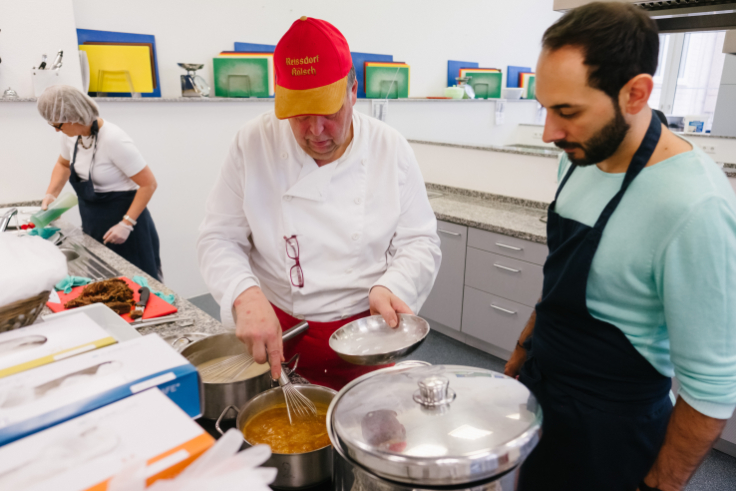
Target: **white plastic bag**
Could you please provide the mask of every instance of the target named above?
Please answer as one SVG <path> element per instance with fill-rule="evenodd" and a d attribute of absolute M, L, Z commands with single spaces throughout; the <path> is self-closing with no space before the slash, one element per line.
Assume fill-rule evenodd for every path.
<path fill-rule="evenodd" d="M 7 305 L 16 301 L 23 300 L 53 289 L 54 285 L 65 277 L 68 271 L 65 256 L 55 245 L 37 236 L 18 236 L 8 232 L 0 234 L 0 307 Z"/>

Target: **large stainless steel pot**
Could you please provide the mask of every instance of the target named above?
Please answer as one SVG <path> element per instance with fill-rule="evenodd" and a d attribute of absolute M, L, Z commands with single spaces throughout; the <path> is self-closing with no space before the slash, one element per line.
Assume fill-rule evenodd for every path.
<path fill-rule="evenodd" d="M 278 472 L 276 479 L 271 486 L 283 489 L 299 489 L 315 485 L 329 479 L 332 475 L 332 446 L 329 445 L 320 449 L 305 453 L 297 454 L 281 454 L 273 453 L 264 466 L 277 468 Z M 275 388 L 260 394 L 241 407 L 231 406 L 225 409 L 217 420 L 216 427 L 221 434 L 220 422 L 232 409 L 237 413 L 236 426 L 242 433 L 245 426 L 254 416 L 271 407 L 285 404 L 282 388 Z M 293 387 L 315 403 L 329 404 L 338 392 L 329 388 L 315 385 L 296 385 Z M 251 447 L 251 443 L 244 438 L 245 444 Z"/>
<path fill-rule="evenodd" d="M 240 407 L 255 396 L 272 387 L 270 370 L 258 376 L 243 380 L 226 383 L 203 383 L 204 391 L 204 403 L 203 418 L 214 420 L 221 416 L 224 409 L 230 406 Z M 245 347 L 233 331 L 209 336 L 192 343 L 185 348 L 181 350 L 181 354 L 196 366 L 213 359 L 225 356 L 242 354 Z M 283 340 L 287 341 L 306 331 L 309 327 L 305 321 L 287 331 L 283 336 Z"/>
<path fill-rule="evenodd" d="M 541 433 L 542 411 L 533 395 L 524 385 L 511 378 L 489 370 L 459 366 L 399 366 L 366 374 L 345 386 L 331 404 L 327 416 L 328 433 L 334 448 L 334 489 L 338 491 L 380 491 L 443 490 L 503 491 L 513 490 L 519 467 L 538 442 Z"/>

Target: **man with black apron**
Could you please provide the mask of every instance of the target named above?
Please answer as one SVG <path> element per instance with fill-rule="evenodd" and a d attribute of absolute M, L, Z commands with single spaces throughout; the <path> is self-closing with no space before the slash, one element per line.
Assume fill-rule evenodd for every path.
<path fill-rule="evenodd" d="M 736 246 L 736 199 L 723 173 L 703 152 L 667 130 L 647 105 L 657 64 L 658 38 L 655 24 L 637 7 L 619 3 L 595 3 L 569 12 L 545 33 L 537 74 L 537 98 L 548 110 L 544 139 L 565 150 L 560 169 L 561 180 L 554 203 L 549 206 L 547 233 L 549 255 L 545 263 L 543 294 L 505 370 L 508 375 L 517 376 L 537 397 L 545 413 L 541 442 L 520 470 L 520 491 L 682 489 L 720 433 L 736 405 L 736 338 L 732 324 L 734 309 L 723 294 L 698 278 L 706 277 L 727 290 L 736 284 L 736 268 L 722 251 Z M 671 377 L 676 374 L 682 385 L 674 411 L 670 397 Z M 697 250 L 699 243 L 715 244 Z"/>

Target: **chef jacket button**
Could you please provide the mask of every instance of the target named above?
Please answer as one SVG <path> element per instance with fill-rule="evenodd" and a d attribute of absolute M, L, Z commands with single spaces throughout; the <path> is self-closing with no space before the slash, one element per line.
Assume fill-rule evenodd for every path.
<path fill-rule="evenodd" d="M 305 318 L 305 316 L 303 315 L 295 315 L 294 317 L 300 320 L 304 320 Z"/>
<path fill-rule="evenodd" d="M 288 153 L 286 152 L 282 152 L 281 154 L 281 158 L 285 160 L 288 158 Z"/>
<path fill-rule="evenodd" d="M 355 198 L 354 202 L 356 203 L 354 204 L 360 205 L 362 202 L 362 198 L 358 197 L 356 198 Z"/>
<path fill-rule="evenodd" d="M 291 201 L 292 197 L 293 196 L 287 195 L 286 195 L 283 197 L 284 201 Z"/>
<path fill-rule="evenodd" d="M 360 234 L 358 233 L 354 233 L 352 236 L 352 240 L 356 241 L 359 240 L 360 236 Z"/>
<path fill-rule="evenodd" d="M 351 274 L 353 271 L 353 269 L 351 268 L 349 268 L 345 270 L 346 275 L 347 274 Z"/>

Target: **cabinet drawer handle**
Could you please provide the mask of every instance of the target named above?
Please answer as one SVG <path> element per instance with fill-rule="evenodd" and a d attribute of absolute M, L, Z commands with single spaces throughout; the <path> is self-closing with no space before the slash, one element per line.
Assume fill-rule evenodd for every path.
<path fill-rule="evenodd" d="M 501 265 L 494 263 L 494 267 L 507 271 L 514 273 L 520 273 L 521 271 L 517 269 L 515 269 Z"/>
<path fill-rule="evenodd" d="M 524 249 L 518 247 L 512 246 L 505 244 L 496 242 L 495 245 L 502 248 L 509 249 L 515 251 L 521 251 Z"/>
<path fill-rule="evenodd" d="M 503 308 L 493 304 L 489 305 L 494 309 L 508 314 L 515 315 L 517 314 L 517 312 Z"/>
<path fill-rule="evenodd" d="M 453 236 L 461 236 L 461 234 L 441 229 L 436 230 L 440 233 L 441 233 Z"/>

